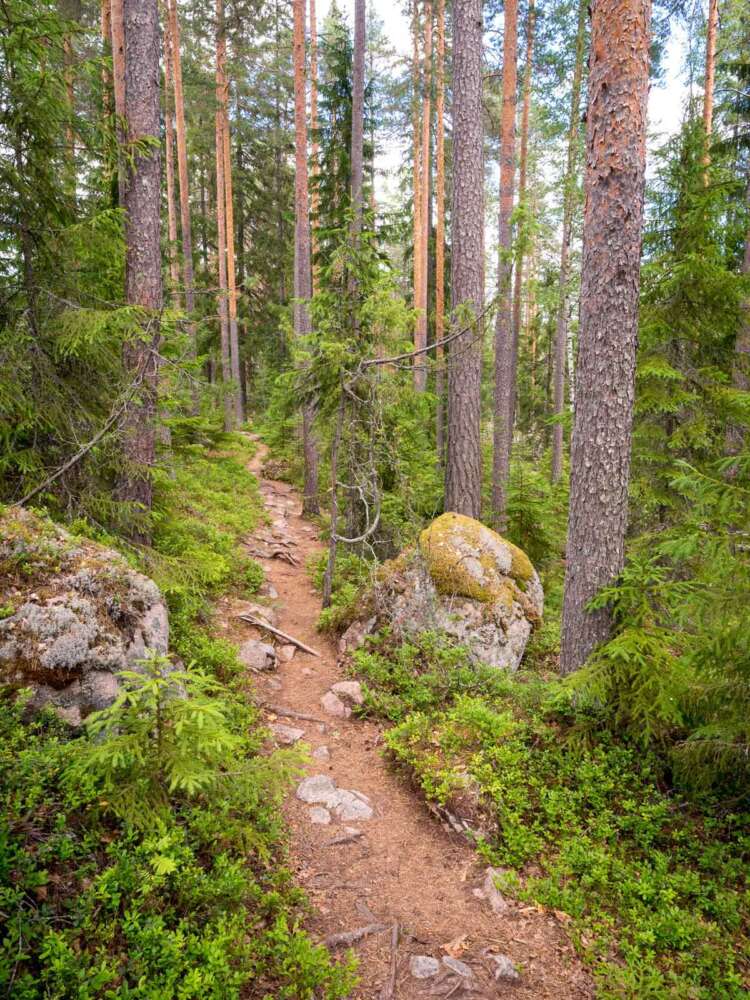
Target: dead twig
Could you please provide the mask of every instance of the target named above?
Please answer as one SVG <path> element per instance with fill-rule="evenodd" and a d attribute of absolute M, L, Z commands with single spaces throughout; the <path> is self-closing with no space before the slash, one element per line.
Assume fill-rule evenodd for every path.
<path fill-rule="evenodd" d="M 335 837 L 328 841 L 327 846 L 331 847 L 332 846 L 340 845 L 359 840 L 365 834 L 361 831 L 357 831 L 353 833 L 343 834 Z"/>
<path fill-rule="evenodd" d="M 270 712 L 278 716 L 319 723 L 326 724 L 326 720 L 320 718 L 306 713 L 297 712 L 291 709 L 268 703 L 260 702 L 261 706 Z"/>
<path fill-rule="evenodd" d="M 380 1000 L 393 1000 L 395 988 L 397 969 L 397 958 L 399 938 L 399 924 L 394 922 L 391 929 L 391 952 L 389 976 L 381 991 Z"/>
<path fill-rule="evenodd" d="M 322 656 L 319 652 L 308 646 L 300 640 L 281 630 L 271 625 L 267 622 L 254 616 L 246 614 L 240 614 L 237 617 L 259 628 L 264 629 L 294 645 L 311 655 L 318 657 Z"/>
<path fill-rule="evenodd" d="M 388 925 L 381 923 L 371 923 L 347 932 L 342 932 L 333 934 L 326 937 L 324 943 L 329 948 L 348 947 L 363 939 L 363 938 L 372 934 L 379 933 L 387 929 Z"/>

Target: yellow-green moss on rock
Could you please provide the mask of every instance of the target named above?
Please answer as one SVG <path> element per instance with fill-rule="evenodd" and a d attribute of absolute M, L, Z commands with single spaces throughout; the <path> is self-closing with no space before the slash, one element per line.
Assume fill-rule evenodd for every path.
<path fill-rule="evenodd" d="M 536 574 L 530 561 L 523 551 L 477 520 L 457 513 L 446 513 L 439 517 L 419 535 L 419 548 L 438 593 L 463 596 L 485 603 L 510 603 L 515 598 L 513 583 L 522 591 L 526 591 L 526 585 Z"/>

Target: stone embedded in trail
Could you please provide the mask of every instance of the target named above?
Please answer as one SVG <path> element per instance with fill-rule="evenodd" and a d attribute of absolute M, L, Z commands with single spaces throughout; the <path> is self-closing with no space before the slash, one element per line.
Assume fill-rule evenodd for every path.
<path fill-rule="evenodd" d="M 442 960 L 444 965 L 450 970 L 462 978 L 468 979 L 473 977 L 473 970 L 465 963 L 459 960 L 449 956 L 444 956 Z"/>
<path fill-rule="evenodd" d="M 360 681 L 340 681 L 332 685 L 331 690 L 342 701 L 350 705 L 361 705 L 364 701 L 364 696 L 362 692 Z"/>
<path fill-rule="evenodd" d="M 494 963 L 495 967 L 494 976 L 496 980 L 508 982 L 519 982 L 521 978 L 520 974 L 512 961 L 507 955 L 501 954 L 494 954 L 488 953 L 487 957 Z"/>
<path fill-rule="evenodd" d="M 252 670 L 261 671 L 268 671 L 276 669 L 276 653 L 273 646 L 258 639 L 247 639 L 240 647 L 238 651 L 238 658 L 242 664 Z"/>
<path fill-rule="evenodd" d="M 387 627 L 397 636 L 409 638 L 426 630 L 440 630 L 467 649 L 472 659 L 499 668 L 514 670 L 518 668 L 532 629 L 541 621 L 543 610 L 543 592 L 537 572 L 523 551 L 478 521 L 460 514 L 446 513 L 438 518 L 421 533 L 417 547 L 406 550 L 380 568 L 378 577 L 363 602 L 369 617 L 353 624 L 342 637 L 339 652 L 348 653 L 378 628 Z"/>
<path fill-rule="evenodd" d="M 297 798 L 306 803 L 325 803 L 331 798 L 336 795 L 337 789 L 334 781 L 328 775 L 314 775 L 306 778 L 299 784 L 296 794 Z"/>
<path fill-rule="evenodd" d="M 410 972 L 413 977 L 419 979 L 425 979 L 430 978 L 438 974 L 440 967 L 438 960 L 431 956 L 421 955 L 412 955 L 409 964 Z"/>
<path fill-rule="evenodd" d="M 488 902 L 493 912 L 497 915 L 502 915 L 507 913 L 511 909 L 510 905 L 497 888 L 495 881 L 495 877 L 503 874 L 502 869 L 496 869 L 488 866 L 486 873 L 481 892 L 482 897 Z"/>
<path fill-rule="evenodd" d="M 331 814 L 327 808 L 320 806 L 313 806 L 309 811 L 310 820 L 313 824 L 328 825 L 331 823 Z"/>
<path fill-rule="evenodd" d="M 357 791 L 337 788 L 336 783 L 328 775 L 315 775 L 304 779 L 298 787 L 296 794 L 297 798 L 309 804 L 322 804 L 332 811 L 342 821 L 358 820 L 370 820 L 374 813 L 367 796 Z"/>
<path fill-rule="evenodd" d="M 341 719 L 348 719 L 351 715 L 351 708 L 346 705 L 334 692 L 328 691 L 320 700 L 320 704 L 327 713 Z"/>
<path fill-rule="evenodd" d="M 285 644 L 278 647 L 277 652 L 282 661 L 289 662 L 294 658 L 296 651 L 296 647 L 291 644 Z"/>
<path fill-rule="evenodd" d="M 278 623 L 278 616 L 276 611 L 271 607 L 252 602 L 241 602 L 236 605 L 238 614 L 248 615 L 264 621 L 271 625 L 276 626 Z"/>
<path fill-rule="evenodd" d="M 292 745 L 304 737 L 305 733 L 303 729 L 291 726 L 281 723 L 273 723 L 270 727 L 277 741 L 283 745 Z"/>
<path fill-rule="evenodd" d="M 316 748 L 312 753 L 313 758 L 320 761 L 324 762 L 328 762 L 330 759 L 330 752 L 327 746 L 323 745 Z"/>

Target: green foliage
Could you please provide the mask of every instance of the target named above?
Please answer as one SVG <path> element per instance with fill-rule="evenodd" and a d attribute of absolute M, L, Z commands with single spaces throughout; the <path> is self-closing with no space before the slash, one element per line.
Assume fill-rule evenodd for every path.
<path fill-rule="evenodd" d="M 390 752 L 411 772 L 427 796 L 468 817 L 483 832 L 478 847 L 490 862 L 504 867 L 504 892 L 544 905 L 572 918 L 573 939 L 597 978 L 597 996 L 605 998 L 743 997 L 743 971 L 750 956 L 746 931 L 748 918 L 748 815 L 730 812 L 717 819 L 711 810 L 699 812 L 662 791 L 663 773 L 660 759 L 638 747 L 623 746 L 605 739 L 590 747 L 564 741 L 557 714 L 550 716 L 549 701 L 515 681 L 507 681 L 504 698 L 484 691 L 481 697 L 459 697 L 448 711 L 414 712 L 386 736 Z"/>

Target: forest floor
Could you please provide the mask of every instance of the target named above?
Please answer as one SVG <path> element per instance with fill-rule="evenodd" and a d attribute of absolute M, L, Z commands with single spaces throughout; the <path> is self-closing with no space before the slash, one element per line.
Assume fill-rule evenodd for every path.
<path fill-rule="evenodd" d="M 343 675 L 334 645 L 315 628 L 322 607 L 305 565 L 323 550 L 316 528 L 301 517 L 301 498 L 289 484 L 262 478 L 266 448 L 261 444 L 249 467 L 259 478 L 262 497 L 277 535 L 284 538 L 295 564 L 277 558 L 261 559 L 278 627 L 320 652 L 319 658 L 298 650 L 289 662 L 279 658 L 277 671 L 253 675 L 259 699 L 265 704 L 269 723 L 278 722 L 304 730 L 303 742 L 325 759 L 312 758 L 306 774 L 328 776 L 338 787 L 365 795 L 375 814 L 368 820 L 312 822 L 312 807 L 291 793 L 284 808 L 291 833 L 291 867 L 313 904 L 307 930 L 321 940 L 375 923 L 384 927 L 353 944 L 359 963 L 360 984 L 351 996 L 360 1000 L 409 1000 L 431 996 L 463 997 L 582 998 L 593 997 L 593 985 L 556 915 L 544 908 L 513 903 L 505 914 L 496 915 L 479 893 L 487 869 L 469 842 L 442 826 L 404 775 L 395 771 L 382 754 L 383 728 L 374 722 L 330 717 L 320 700 Z M 227 598 L 216 608 L 221 635 L 238 643 L 253 637 L 270 638 L 237 618 L 242 603 Z M 414 955 L 431 956 L 441 962 L 438 975 L 417 980 L 409 969 Z M 520 981 L 494 980 L 494 955 L 508 955 L 520 973 Z M 330 843 L 354 828 L 360 834 L 345 843 Z M 271 705 L 312 719 L 275 714 Z"/>

